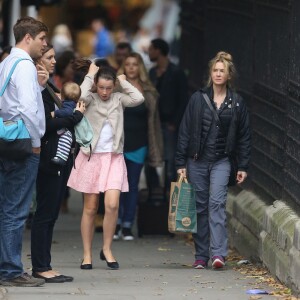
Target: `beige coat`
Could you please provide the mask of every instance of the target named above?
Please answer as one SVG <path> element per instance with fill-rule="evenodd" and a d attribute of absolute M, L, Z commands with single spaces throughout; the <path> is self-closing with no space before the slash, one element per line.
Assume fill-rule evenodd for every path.
<path fill-rule="evenodd" d="M 142 85 L 143 90 L 143 95 L 145 99 L 145 105 L 147 109 L 148 113 L 148 117 L 147 121 L 148 127 L 148 164 L 153 167 L 162 166 L 163 162 L 163 140 L 160 121 L 159 117 L 158 106 L 158 93 Z M 119 92 L 123 91 L 122 87 L 116 86 L 115 91 Z"/>
<path fill-rule="evenodd" d="M 163 140 L 161 126 L 159 117 L 158 106 L 158 95 L 149 90 L 144 89 L 145 104 L 148 111 L 148 162 L 150 166 L 155 167 L 162 166 L 163 160 Z"/>
<path fill-rule="evenodd" d="M 114 136 L 113 141 L 113 153 L 122 153 L 124 144 L 124 108 L 137 106 L 144 101 L 143 95 L 133 86 L 129 82 L 125 80 L 120 81 L 124 93 L 112 93 L 110 99 L 105 101 L 101 100 L 97 93 L 94 93 L 90 91 L 93 85 L 93 78 L 87 74 L 81 86 L 81 97 L 86 105 L 86 110 L 84 114 L 91 124 L 94 132 L 93 139 L 91 145 L 93 151 L 98 141 L 105 120 L 109 121 L 112 127 Z M 90 152 L 90 148 L 81 147 L 82 152 L 88 155 Z"/>

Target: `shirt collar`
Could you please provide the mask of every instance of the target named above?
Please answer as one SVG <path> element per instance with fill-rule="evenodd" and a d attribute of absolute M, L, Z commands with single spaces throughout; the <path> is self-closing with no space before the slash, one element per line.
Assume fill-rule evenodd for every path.
<path fill-rule="evenodd" d="M 13 47 L 10 54 L 11 54 L 15 56 L 21 56 L 25 58 L 30 59 L 32 61 L 33 61 L 29 54 L 25 50 L 15 47 Z"/>

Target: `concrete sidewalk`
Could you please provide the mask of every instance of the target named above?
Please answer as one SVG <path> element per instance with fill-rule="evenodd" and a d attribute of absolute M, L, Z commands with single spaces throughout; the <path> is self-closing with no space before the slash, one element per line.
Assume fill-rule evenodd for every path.
<path fill-rule="evenodd" d="M 93 260 L 93 270 L 83 270 L 79 268 L 82 256 L 82 247 L 80 233 L 81 195 L 73 192 L 69 204 L 71 213 L 64 215 L 60 215 L 55 231 L 52 249 L 52 266 L 63 274 L 74 276 L 74 282 L 69 283 L 49 284 L 35 288 L 0 288 L 0 299 L 18 300 L 63 299 L 91 299 L 114 300 L 141 299 L 175 299 L 236 300 L 250 299 L 250 295 L 246 295 L 246 291 L 257 286 L 254 278 L 249 278 L 232 269 L 236 263 L 229 263 L 227 267 L 219 271 L 214 270 L 210 267 L 206 270 L 195 270 L 190 267 L 193 260 L 193 247 L 187 244 L 183 238 L 178 236 L 174 238 L 166 236 L 145 236 L 132 242 L 116 241 L 113 245 L 113 252 L 120 264 L 120 270 L 114 271 L 106 269 L 106 263 L 99 260 L 99 253 L 102 243 L 102 234 L 95 232 Z M 25 269 L 30 274 L 30 231 L 26 230 L 24 235 L 23 260 Z M 260 295 L 262 300 L 267 299 L 274 299 L 274 297 L 266 295 Z"/>

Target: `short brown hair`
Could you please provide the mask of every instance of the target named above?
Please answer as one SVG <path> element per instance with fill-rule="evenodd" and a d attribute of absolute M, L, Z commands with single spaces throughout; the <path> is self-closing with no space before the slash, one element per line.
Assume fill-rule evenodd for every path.
<path fill-rule="evenodd" d="M 81 95 L 81 90 L 79 85 L 74 82 L 68 82 L 64 84 L 61 90 L 61 96 L 63 100 L 68 99 L 66 100 L 71 100 L 77 103 Z"/>
<path fill-rule="evenodd" d="M 30 34 L 30 36 L 34 39 L 39 33 L 44 32 L 48 32 L 48 30 L 47 26 L 43 23 L 31 17 L 25 17 L 17 20 L 17 21 L 13 28 L 16 44 L 20 42 L 24 38 L 26 34 Z"/>

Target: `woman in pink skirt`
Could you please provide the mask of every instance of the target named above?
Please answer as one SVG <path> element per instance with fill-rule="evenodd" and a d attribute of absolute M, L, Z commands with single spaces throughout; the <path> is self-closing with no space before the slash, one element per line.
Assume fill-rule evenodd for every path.
<path fill-rule="evenodd" d="M 127 81 L 125 75 L 118 76 L 119 82 L 123 89 L 124 93 L 113 93 L 116 81 L 116 74 L 114 70 L 108 67 L 103 67 L 99 69 L 93 62 L 81 86 L 83 100 L 86 105 L 86 110 L 85 115 L 93 127 L 94 136 L 91 144 L 92 152 L 90 157 L 90 149 L 81 147 L 75 163 L 76 168 L 73 168 L 68 182 L 68 186 L 84 194 L 84 201 L 83 212 L 81 222 L 81 232 L 83 244 L 83 257 L 81 269 L 92 269 L 92 243 L 94 232 L 94 221 L 97 211 L 99 203 L 99 192 L 105 193 L 105 215 L 103 225 L 103 247 L 100 253 L 100 259 L 106 261 L 107 265 L 110 269 L 118 269 L 119 265 L 112 253 L 111 246 L 118 216 L 119 199 L 120 193 L 128 191 L 128 184 L 126 167 L 123 155 L 124 136 L 123 121 L 123 112 L 125 107 L 132 107 L 141 104 L 144 100 L 143 95 L 133 86 Z"/>

